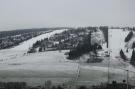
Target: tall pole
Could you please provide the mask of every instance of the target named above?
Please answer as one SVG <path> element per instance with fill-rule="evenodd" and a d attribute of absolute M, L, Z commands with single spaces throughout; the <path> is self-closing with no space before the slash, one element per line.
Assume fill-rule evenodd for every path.
<path fill-rule="evenodd" d="M 128 84 L 129 86 L 128 82 L 129 76 L 129 71 L 127 70 L 126 69 L 127 73 L 127 89 L 128 89 Z"/>
<path fill-rule="evenodd" d="M 110 65 L 110 53 L 109 51 L 109 55 L 108 66 L 108 85 L 110 81 L 110 67 L 109 69 Z"/>
<path fill-rule="evenodd" d="M 109 38 L 110 34 L 109 36 L 109 28 L 108 31 L 108 47 L 107 45 L 108 49 L 109 56 L 108 63 L 108 85 L 110 81 L 110 73 L 109 75 L 110 71 L 110 67 L 109 69 L 110 65 L 110 49 Z"/>
<path fill-rule="evenodd" d="M 92 34 L 91 30 L 90 32 L 89 36 L 90 34 L 90 40 L 89 38 L 90 42 L 90 47 L 91 45 L 91 32 Z"/>
<path fill-rule="evenodd" d="M 90 48 L 91 46 L 91 33 L 93 32 L 90 31 L 88 39 L 90 42 L 89 43 Z M 89 64 L 91 56 L 91 51 L 89 54 L 89 59 L 87 60 Z"/>
<path fill-rule="evenodd" d="M 107 41 L 107 47 L 108 49 L 109 41 L 109 29 L 107 27 L 107 38 L 108 36 Z"/>

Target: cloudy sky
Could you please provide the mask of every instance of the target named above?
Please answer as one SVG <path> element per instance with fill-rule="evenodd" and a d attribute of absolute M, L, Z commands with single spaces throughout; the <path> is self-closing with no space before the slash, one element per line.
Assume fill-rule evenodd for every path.
<path fill-rule="evenodd" d="M 66 26 L 76 27 L 81 26 L 96 26 L 100 25 L 119 26 L 135 26 L 135 0 L 0 0 L 0 30 L 10 30 L 14 29 L 31 28 L 49 27 Z"/>

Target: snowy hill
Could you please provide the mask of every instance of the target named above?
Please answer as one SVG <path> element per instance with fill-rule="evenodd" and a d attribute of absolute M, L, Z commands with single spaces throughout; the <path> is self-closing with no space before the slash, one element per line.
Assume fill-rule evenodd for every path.
<path fill-rule="evenodd" d="M 44 84 L 45 79 L 46 80 L 51 80 L 56 83 L 61 82 L 65 82 L 72 81 L 78 74 L 78 69 L 80 66 L 80 76 L 78 79 L 78 83 L 81 84 L 91 84 L 105 82 L 107 81 L 108 65 L 108 58 L 104 58 L 104 61 L 101 63 L 92 63 L 88 64 L 84 63 L 80 63 L 66 59 L 66 55 L 63 54 L 69 50 L 65 50 L 61 52 L 57 51 L 40 52 L 42 53 L 25 54 L 31 45 L 38 40 L 48 37 L 56 33 L 60 33 L 66 30 L 67 29 L 62 29 L 64 30 L 57 30 L 50 33 L 44 34 L 37 37 L 31 39 L 21 44 L 20 45 L 10 49 L 1 50 L 0 53 L 0 80 L 3 81 L 24 81 L 28 83 L 28 84 L 35 85 Z M 124 39 L 127 35 L 129 31 L 124 31 L 121 29 L 109 29 L 109 34 L 110 48 L 112 52 L 111 59 L 111 66 L 110 70 L 111 80 L 115 79 L 121 81 L 125 78 L 126 74 L 126 72 L 120 68 L 128 69 L 131 71 L 135 71 L 134 67 L 132 66 L 128 63 L 123 62 L 123 61 L 116 58 L 119 54 L 119 50 L 121 49 L 125 49 L 125 46 Z M 135 83 L 135 77 L 134 73 L 130 72 L 129 75 L 129 82 Z"/>
<path fill-rule="evenodd" d="M 17 46 L 11 50 L 28 50 L 36 41 L 46 38 L 48 38 L 53 35 L 57 33 L 60 33 L 68 29 L 63 29 L 61 30 L 57 30 L 44 34 L 41 35 L 37 37 L 31 39 L 22 43 L 21 45 Z"/>
<path fill-rule="evenodd" d="M 18 46 L 8 49 L 0 50 L 0 80 L 3 81 L 24 81 L 28 83 L 28 84 L 43 83 L 43 85 L 47 77 L 48 78 L 52 78 L 56 80 L 56 82 L 58 82 L 57 80 L 62 81 L 66 79 L 67 81 L 70 77 L 71 78 L 75 77 L 78 64 L 76 63 L 69 63 L 64 54 L 67 51 L 64 51 L 60 53 L 57 51 L 46 52 L 42 53 L 28 54 L 23 54 L 26 53 L 30 46 L 38 40 L 39 40 L 50 37 L 51 36 L 57 33 L 60 33 L 68 29 L 63 29 L 61 30 L 56 30 L 52 32 L 44 34 L 41 35 L 24 42 Z M 35 81 L 35 80 L 35 78 L 37 78 L 36 80 L 40 80 L 39 81 Z M 34 80 L 35 82 L 33 82 Z"/>

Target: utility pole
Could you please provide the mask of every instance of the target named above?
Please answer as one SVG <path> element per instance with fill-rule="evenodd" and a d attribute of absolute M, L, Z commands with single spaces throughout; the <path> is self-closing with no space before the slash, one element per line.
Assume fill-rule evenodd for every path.
<path fill-rule="evenodd" d="M 110 49 L 109 38 L 110 40 L 109 28 L 108 31 L 108 46 L 107 44 L 109 56 L 108 63 L 108 79 L 107 83 L 109 84 L 110 80 L 110 56 L 111 58 L 110 54 L 111 50 Z"/>
<path fill-rule="evenodd" d="M 88 39 L 89 41 L 89 46 L 91 46 L 91 38 L 92 30 L 91 32 L 90 30 Z M 91 52 L 89 52 L 89 59 L 86 61 L 89 63 L 91 59 L 91 55 L 92 57 Z M 89 38 L 90 38 L 90 39 L 89 40 Z M 93 60 L 93 59 L 92 58 L 92 60 Z"/>
<path fill-rule="evenodd" d="M 128 89 L 128 84 L 129 86 L 128 82 L 129 76 L 129 71 L 127 70 L 126 69 L 127 73 L 127 89 Z"/>
<path fill-rule="evenodd" d="M 110 81 L 110 53 L 109 51 L 109 55 L 108 66 L 108 85 Z"/>

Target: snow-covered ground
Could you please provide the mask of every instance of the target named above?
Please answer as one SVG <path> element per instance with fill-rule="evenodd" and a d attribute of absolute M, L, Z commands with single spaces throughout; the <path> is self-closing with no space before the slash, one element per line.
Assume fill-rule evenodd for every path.
<path fill-rule="evenodd" d="M 0 53 L 0 81 L 24 81 L 28 83 L 33 85 L 41 83 L 44 84 L 44 81 L 50 79 L 48 80 L 52 80 L 56 82 L 68 82 L 68 80 L 72 80 L 77 74 L 79 63 L 67 60 L 65 55 L 63 54 L 68 51 L 66 50 L 61 52 L 57 51 L 50 51 L 41 53 L 25 54 L 24 54 L 33 43 L 44 38 L 49 37 L 55 33 L 59 33 L 65 30 L 67 29 L 62 30 L 57 30 L 50 33 L 44 34 L 29 40 L 20 44 L 20 45 L 10 49 L 1 50 Z M 112 52 L 111 59 L 111 63 L 110 74 L 111 80 L 116 80 L 114 79 L 121 81 L 125 79 L 126 73 L 125 71 L 120 69 L 120 68 L 124 68 L 125 67 L 133 71 L 135 71 L 133 67 L 127 63 L 122 62 L 127 66 L 122 67 L 124 66 L 123 65 L 118 59 L 114 58 L 119 55 L 119 51 L 122 47 L 123 50 L 125 45 L 124 40 L 128 33 L 128 31 L 125 31 L 125 32 L 121 29 L 109 29 L 109 33 L 110 35 L 109 39 L 110 43 L 110 47 Z M 108 58 L 105 58 L 105 62 L 104 60 L 103 63 L 88 64 L 80 64 L 80 76 L 78 80 L 78 82 L 82 84 L 85 83 L 92 83 L 90 84 L 105 82 L 107 81 L 107 77 L 108 69 L 107 65 L 108 61 Z M 134 73 L 129 73 L 129 82 L 135 83 L 135 77 Z"/>
<path fill-rule="evenodd" d="M 15 47 L 11 50 L 27 50 L 38 40 L 45 39 L 43 38 L 48 38 L 53 35 L 57 33 L 60 33 L 68 29 L 63 29 L 61 30 L 57 30 L 44 34 L 41 35 L 33 38 L 29 40 L 24 42 L 18 46 Z"/>
<path fill-rule="evenodd" d="M 64 56 L 65 51 L 60 52 L 56 51 L 53 52 L 53 51 L 41 53 L 25 54 L 29 48 L 30 47 L 31 47 L 33 43 L 34 43 L 38 40 L 39 40 L 50 37 L 51 36 L 57 33 L 60 33 L 68 29 L 65 29 L 61 30 L 56 30 L 49 33 L 43 34 L 39 36 L 33 38 L 29 40 L 24 42 L 17 46 L 13 48 L 8 49 L 0 50 L 0 80 L 7 81 L 13 81 L 11 80 L 17 81 L 24 80 L 27 82 L 30 77 L 31 78 L 29 82 L 33 84 L 34 82 L 32 81 L 36 81 L 35 82 L 37 81 L 32 79 L 38 78 L 36 79 L 38 80 L 42 80 L 42 82 L 45 81 L 46 78 L 54 78 L 60 81 L 66 78 L 70 78 L 75 77 L 78 64 L 76 63 L 69 63 L 65 55 Z M 27 77 L 28 79 L 26 79 Z"/>
<path fill-rule="evenodd" d="M 133 41 L 134 38 L 135 40 L 135 36 L 133 37 L 131 41 L 127 42 L 127 43 L 124 41 L 126 36 L 127 36 L 130 31 L 126 30 L 125 31 L 122 29 L 109 29 L 109 47 L 111 51 L 111 62 L 112 64 L 116 64 L 120 63 L 120 62 L 119 58 L 116 57 L 120 57 L 120 54 L 119 53 L 121 49 L 123 50 L 125 54 L 128 58 L 130 60 L 132 52 L 132 49 L 130 49 L 131 47 L 126 46 L 128 45 L 132 45 Z M 129 64 L 130 63 L 125 63 L 121 61 L 121 63 L 126 64 L 124 65 L 128 64 L 129 66 L 127 66 L 127 69 L 134 71 L 134 68 L 130 65 Z M 128 47 L 128 52 L 126 52 L 126 51 Z"/>
<path fill-rule="evenodd" d="M 65 80 L 72 78 L 76 76 L 78 64 L 76 63 L 72 63 L 67 60 L 65 55 L 63 54 L 67 51 L 62 51 L 61 53 L 58 51 L 49 51 L 47 52 L 39 53 L 24 55 L 20 57 L 18 57 L 8 60 L 4 60 L 0 62 L 0 80 L 3 81 L 12 81 L 10 80 L 18 81 L 25 80 L 23 81 L 27 82 L 26 80 L 30 79 L 31 81 L 28 82 L 28 84 L 33 84 L 38 83 L 37 80 L 43 80 L 39 82 L 40 84 L 42 83 L 43 85 L 46 80 L 47 79 L 51 78 L 50 80 L 54 79 L 56 80 L 57 78 L 57 83 L 63 80 L 63 79 L 67 79 Z"/>
<path fill-rule="evenodd" d="M 118 56 L 120 51 L 120 50 L 125 48 L 125 44 L 124 40 L 127 35 L 128 35 L 129 31 L 123 31 L 123 29 L 109 29 L 109 48 L 111 49 L 112 53 L 111 52 L 112 55 L 110 56 L 114 57 Z"/>
<path fill-rule="evenodd" d="M 24 42 L 19 45 L 9 49 L 0 50 L 0 62 L 1 60 L 5 61 L 3 60 L 14 59 L 16 57 L 24 56 L 22 55 L 27 52 L 30 47 L 32 47 L 32 46 L 36 41 L 41 40 L 45 38 L 49 38 L 51 36 L 55 34 L 60 33 L 68 29 L 63 29 L 61 30 L 55 30 L 51 32 L 44 34 L 38 36 L 28 40 Z"/>
<path fill-rule="evenodd" d="M 121 49 L 123 50 L 125 54 L 129 59 L 130 60 L 132 52 L 132 49 L 129 49 L 132 47 L 128 47 L 128 51 L 130 52 L 126 52 L 127 49 L 127 45 L 132 45 L 130 44 L 134 42 L 129 42 L 125 43 L 125 40 L 124 42 L 126 36 L 128 35 L 130 31 L 129 30 L 117 29 L 109 29 L 109 47 L 111 52 L 110 63 L 110 72 L 112 72 L 116 75 L 110 76 L 113 78 L 111 79 L 116 79 L 116 80 L 120 78 L 121 76 L 124 79 L 126 79 L 127 73 L 125 70 L 129 70 L 129 81 L 135 84 L 135 68 L 128 62 L 124 62 L 122 58 L 121 60 L 119 53 Z M 135 35 L 132 39 L 132 40 L 135 39 Z M 119 78 L 118 78 L 115 76 L 119 76 Z"/>
<path fill-rule="evenodd" d="M 135 68 L 127 62 L 125 62 L 119 57 L 119 53 L 121 49 L 122 49 L 129 58 L 131 55 L 132 50 L 130 49 L 129 48 L 129 53 L 127 53 L 125 52 L 127 48 L 125 46 L 127 43 L 124 42 L 125 37 L 126 37 L 129 32 L 128 30 L 123 31 L 123 29 L 109 29 L 109 47 L 111 51 L 111 56 L 110 58 L 104 57 L 103 59 L 105 60 L 101 63 L 93 63 L 95 64 L 91 63 L 92 64 L 81 63 L 80 77 L 78 82 L 82 84 L 100 84 L 102 82 L 107 82 L 108 78 L 107 80 L 108 72 L 108 64 L 110 59 L 110 69 L 109 67 L 110 82 L 114 80 L 116 80 L 120 82 L 125 79 L 126 80 L 127 75 L 127 71 L 126 71 L 128 68 L 129 72 L 129 82 L 134 85 L 135 85 Z M 87 55 L 80 58 L 81 59 L 89 59 L 86 57 L 88 57 Z"/>
<path fill-rule="evenodd" d="M 113 55 L 110 55 L 114 58 L 120 55 L 119 54 L 119 53 L 121 49 L 122 49 L 127 57 L 128 58 L 130 59 L 132 54 L 132 49 L 133 51 L 132 46 L 133 42 L 135 42 L 135 32 L 133 32 L 133 36 L 130 41 L 126 42 L 124 41 L 126 37 L 129 33 L 130 31 L 129 30 L 125 30 L 125 31 L 122 29 L 109 29 L 109 39 L 110 45 L 109 43 L 110 47 L 110 48 L 112 52 L 111 54 Z M 126 52 L 126 51 L 128 47 L 128 52 Z"/>

